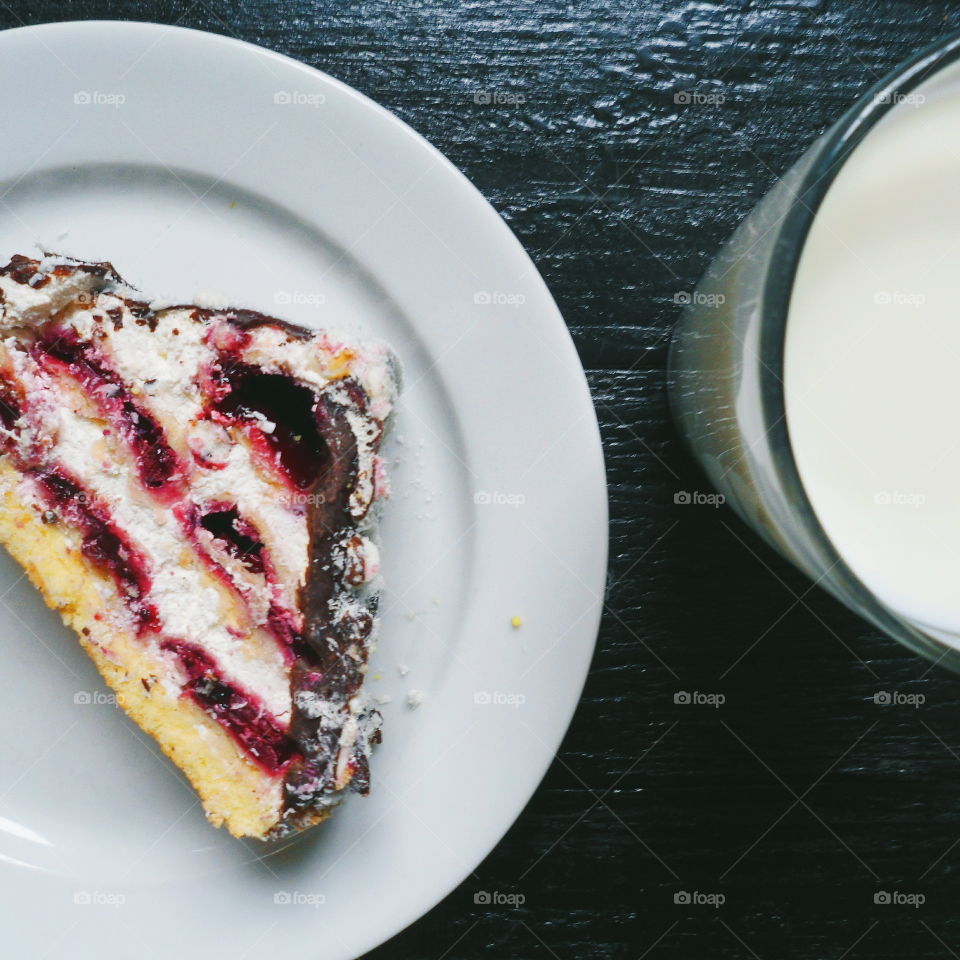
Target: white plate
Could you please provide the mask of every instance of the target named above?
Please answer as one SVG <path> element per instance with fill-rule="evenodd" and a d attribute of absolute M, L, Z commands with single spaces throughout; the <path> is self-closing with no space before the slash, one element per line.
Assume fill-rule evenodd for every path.
<path fill-rule="evenodd" d="M 372 691 L 387 696 L 384 743 L 374 756 L 372 796 L 350 798 L 329 823 L 280 849 L 236 841 L 207 825 L 191 789 L 144 735 L 103 699 L 106 690 L 70 636 L 7 557 L 0 559 L 3 669 L 0 673 L 0 890 L 5 956 L 237 958 L 272 944 L 303 957 L 354 958 L 414 921 L 470 874 L 519 814 L 547 768 L 576 706 L 593 649 L 606 573 L 606 495 L 598 431 L 583 373 L 560 315 L 534 267 L 508 229 L 473 187 L 426 142 L 390 114 L 334 79 L 274 53 L 214 35 L 146 24 L 87 21 L 0 33 L 0 257 L 45 246 L 88 259 L 111 259 L 123 276 L 150 294 L 185 299 L 211 293 L 306 324 L 359 326 L 392 342 L 405 365 L 406 385 L 391 452 L 399 459 L 383 528 L 386 589 Z M 426 695 L 418 710 L 406 705 L 411 688 Z"/>

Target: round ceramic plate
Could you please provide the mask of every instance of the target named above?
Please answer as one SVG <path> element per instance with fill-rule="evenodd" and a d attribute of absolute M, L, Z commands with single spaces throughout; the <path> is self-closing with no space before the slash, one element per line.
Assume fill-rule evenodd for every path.
<path fill-rule="evenodd" d="M 405 367 L 405 390 L 388 454 L 396 463 L 382 531 L 385 580 L 382 629 L 368 688 L 384 701 L 384 744 L 374 753 L 371 797 L 352 796 L 326 824 L 280 847 L 238 841 L 208 825 L 192 790 L 147 737 L 117 709 L 72 637 L 5 554 L 0 560 L 0 889 L 5 953 L 16 956 L 239 958 L 260 951 L 330 960 L 356 957 L 411 923 L 468 876 L 516 818 L 547 769 L 577 703 L 593 649 L 604 587 L 607 534 L 604 471 L 596 421 L 582 370 L 558 310 L 518 241 L 474 188 L 425 141 L 386 111 L 328 76 L 271 52 L 215 35 L 145 24 L 86 21 L 0 33 L 0 132 L 0 257 L 46 249 L 113 263 L 121 275 L 153 297 L 228 300 L 305 324 L 355 328 L 389 340 Z"/>

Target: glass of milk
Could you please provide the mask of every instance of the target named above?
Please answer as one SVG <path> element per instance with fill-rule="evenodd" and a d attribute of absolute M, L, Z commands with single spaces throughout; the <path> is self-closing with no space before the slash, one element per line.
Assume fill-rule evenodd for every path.
<path fill-rule="evenodd" d="M 712 264 L 676 328 L 670 361 L 670 399 L 675 418 L 706 473 L 740 515 L 780 552 L 859 614 L 914 650 L 960 672 L 960 34 L 937 42 L 875 86 L 817 141 L 748 217 Z"/>

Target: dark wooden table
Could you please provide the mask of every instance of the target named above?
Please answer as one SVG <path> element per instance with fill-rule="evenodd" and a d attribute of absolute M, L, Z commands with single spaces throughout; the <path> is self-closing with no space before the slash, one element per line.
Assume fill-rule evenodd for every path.
<path fill-rule="evenodd" d="M 686 458 L 669 421 L 664 380 L 668 336 L 681 298 L 744 213 L 861 89 L 920 47 L 960 24 L 957 3 L 854 0 L 497 2 L 493 0 L 330 0 L 4 2 L 0 0 L 0 27 L 72 18 L 148 19 L 225 33 L 287 53 L 344 80 L 392 110 L 428 138 L 470 177 L 512 227 L 540 268 L 568 323 L 590 380 L 606 447 L 612 514 L 608 606 L 585 695 L 559 757 L 521 818 L 475 874 L 431 913 L 370 956 L 442 960 L 465 958 L 767 958 L 957 957 L 960 947 L 960 681 L 880 636 L 765 549 L 726 509 L 674 503 L 676 492 L 708 489 Z M 478 889 L 523 894 L 522 907 L 475 906 Z M 923 695 L 922 706 L 884 706 L 874 701 L 878 691 Z M 723 695 L 722 706 L 674 702 L 680 692 Z M 474 103 L 474 91 L 502 92 L 501 103 Z"/>

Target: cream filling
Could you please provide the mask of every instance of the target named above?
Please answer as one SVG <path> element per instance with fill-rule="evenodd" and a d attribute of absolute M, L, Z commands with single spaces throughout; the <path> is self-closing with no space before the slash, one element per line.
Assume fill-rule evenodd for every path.
<path fill-rule="evenodd" d="M 63 277 L 52 277 L 45 285 L 38 287 L 20 283 L 10 276 L 0 275 L 0 290 L 3 296 L 3 312 L 0 321 L 0 331 L 6 332 L 18 326 L 40 323 L 72 301 L 90 294 L 102 281 L 90 273 L 78 271 Z M 36 274 L 37 280 L 41 279 L 44 274 Z"/>
<path fill-rule="evenodd" d="M 96 300 L 96 309 L 101 312 L 115 307 L 123 310 L 123 324 L 116 330 L 109 318 L 102 322 L 95 320 L 92 311 L 82 310 L 71 315 L 70 322 L 83 339 L 91 341 L 105 349 L 110 363 L 126 383 L 140 386 L 152 411 L 167 424 L 185 426 L 200 407 L 200 399 L 196 378 L 203 364 L 213 359 L 212 351 L 203 341 L 204 328 L 192 319 L 188 311 L 174 311 L 158 317 L 155 331 L 136 321 L 121 299 L 103 293 Z M 100 340 L 95 333 L 102 332 L 106 336 Z"/>
<path fill-rule="evenodd" d="M 297 608 L 296 590 L 305 580 L 309 551 L 309 539 L 305 511 L 297 515 L 284 507 L 284 503 L 289 502 L 290 494 L 266 484 L 256 475 L 248 449 L 238 442 L 230 447 L 225 466 L 219 470 L 202 470 L 194 475 L 191 491 L 195 502 L 200 503 L 222 500 L 235 503 L 241 516 L 251 521 L 260 531 L 270 557 L 282 581 L 283 603 L 290 611 Z"/>

